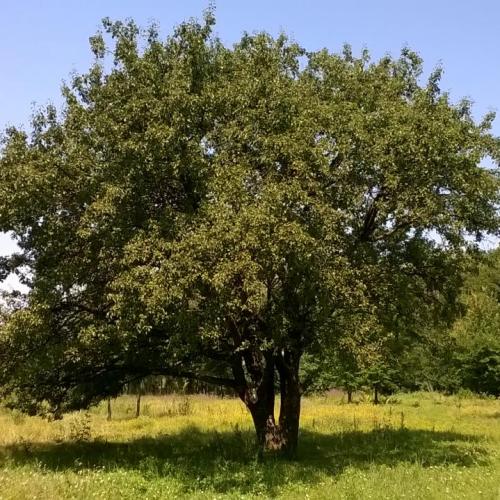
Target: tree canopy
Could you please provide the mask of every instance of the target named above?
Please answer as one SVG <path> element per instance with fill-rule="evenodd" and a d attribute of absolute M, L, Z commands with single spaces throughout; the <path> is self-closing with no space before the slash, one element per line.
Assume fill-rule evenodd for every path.
<path fill-rule="evenodd" d="M 467 100 L 455 105 L 439 87 L 439 68 L 422 84 L 422 61 L 416 53 L 404 48 L 400 57 L 371 61 L 367 52 L 356 58 L 347 45 L 342 54 L 306 51 L 284 35 L 246 34 L 232 47 L 225 47 L 213 33 L 214 17 L 210 10 L 201 22 L 194 20 L 182 24 L 164 41 L 154 25 L 142 31 L 132 22 L 103 21 L 103 31 L 90 39 L 95 62 L 87 73 L 75 76 L 62 90 L 66 103 L 61 111 L 49 105 L 34 115 L 30 133 L 11 127 L 4 134 L 0 159 L 0 230 L 13 232 L 21 251 L 1 262 L 2 273 L 17 271 L 30 289 L 26 306 L 13 313 L 0 331 L 0 392 L 11 404 L 33 413 L 60 412 L 87 406 L 119 392 L 126 382 L 154 374 L 191 377 L 232 387 L 250 409 L 261 445 L 295 451 L 300 410 L 299 364 L 302 354 L 335 345 L 355 346 L 368 337 L 382 340 L 403 331 L 416 332 L 421 324 L 451 315 L 467 254 L 486 233 L 498 233 L 499 171 L 480 167 L 482 157 L 500 158 L 500 141 L 489 133 L 492 114 L 476 125 Z M 279 423 L 274 420 L 274 380 L 280 383 L 281 409 Z"/>

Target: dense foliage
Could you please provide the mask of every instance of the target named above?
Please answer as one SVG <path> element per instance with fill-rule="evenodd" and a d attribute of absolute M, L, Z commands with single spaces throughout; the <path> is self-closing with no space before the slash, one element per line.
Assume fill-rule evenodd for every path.
<path fill-rule="evenodd" d="M 456 366 L 462 385 L 476 392 L 492 394 L 500 397 L 500 248 L 489 254 L 476 273 L 468 278 L 465 285 L 462 299 L 466 308 L 466 312 L 454 325 L 451 333 L 457 345 Z"/>
<path fill-rule="evenodd" d="M 15 128 L 6 130 L 0 160 L 0 229 L 14 233 L 22 252 L 2 262 L 4 272 L 18 270 L 30 288 L 28 306 L 11 315 L 0 336 L 0 386 L 11 404 L 30 412 L 60 412 L 85 406 L 119 392 L 125 383 L 151 375 L 175 375 L 231 386 L 249 407 L 262 446 L 296 450 L 300 407 L 299 367 L 302 355 L 334 348 L 357 360 L 360 348 L 368 365 L 378 363 L 398 336 L 415 334 L 424 326 L 450 317 L 455 311 L 455 298 L 467 260 L 465 250 L 486 233 L 498 232 L 498 179 L 495 172 L 478 167 L 484 155 L 499 159 L 499 142 L 489 132 L 492 115 L 476 126 L 466 100 L 454 106 L 440 90 L 438 70 L 421 86 L 422 61 L 406 48 L 398 60 L 387 57 L 372 63 L 367 53 L 356 59 L 347 46 L 341 56 L 324 51 L 309 53 L 283 36 L 244 35 L 234 47 L 226 48 L 212 33 L 214 16 L 208 11 L 202 24 L 192 21 L 180 25 L 165 42 L 153 26 L 142 34 L 134 23 L 104 21 L 104 32 L 90 38 L 96 64 L 62 89 L 66 103 L 60 114 L 51 105 L 34 115 L 31 134 Z M 279 423 L 274 420 L 275 381 L 280 381 L 281 407 Z"/>
<path fill-rule="evenodd" d="M 458 302 L 459 312 L 450 325 L 442 324 L 437 327 L 425 326 L 415 335 L 400 335 L 398 339 L 387 344 L 378 350 L 378 360 L 366 355 L 366 349 L 357 348 L 354 356 L 341 350 L 341 345 L 337 344 L 336 349 L 325 350 L 304 356 L 302 366 L 302 381 L 304 389 L 309 393 L 321 392 L 333 387 L 345 389 L 350 401 L 354 391 L 374 389 L 378 379 L 380 392 L 387 394 L 395 391 L 436 390 L 452 393 L 464 390 L 498 396 L 500 387 L 500 248 L 492 251 L 484 251 L 476 257 L 476 262 L 464 276 L 464 281 Z"/>

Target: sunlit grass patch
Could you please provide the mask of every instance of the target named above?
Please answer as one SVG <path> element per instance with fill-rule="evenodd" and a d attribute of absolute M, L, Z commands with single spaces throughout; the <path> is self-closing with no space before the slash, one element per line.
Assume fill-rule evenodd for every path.
<path fill-rule="evenodd" d="M 142 415 L 135 419 L 135 397 L 125 396 L 112 401 L 112 420 L 108 422 L 105 402 L 89 412 L 79 412 L 68 415 L 61 421 L 51 422 L 5 410 L 0 412 L 0 499 L 36 498 L 41 499 L 78 498 L 270 498 L 466 498 L 499 498 L 500 470 L 500 401 L 490 399 L 449 397 L 431 392 L 396 396 L 377 406 L 367 403 L 347 405 L 337 396 L 304 398 L 299 459 L 291 462 L 270 456 L 262 463 L 256 460 L 253 429 L 246 410 L 239 400 L 199 396 L 147 396 L 142 398 Z"/>

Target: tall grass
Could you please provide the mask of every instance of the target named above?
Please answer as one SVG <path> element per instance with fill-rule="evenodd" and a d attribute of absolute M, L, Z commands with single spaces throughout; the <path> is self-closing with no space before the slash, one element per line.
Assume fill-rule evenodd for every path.
<path fill-rule="evenodd" d="M 408 498 L 415 499 L 482 498 L 499 500 L 500 493 L 500 401 L 468 397 L 446 397 L 432 392 L 390 397 L 384 405 L 374 406 L 367 402 L 351 405 L 344 404 L 341 398 L 331 396 L 306 398 L 303 403 L 299 458 L 292 462 L 269 456 L 262 464 L 256 460 L 253 431 L 247 411 L 238 400 L 199 396 L 142 396 L 142 416 L 135 418 L 135 397 L 124 396 L 112 402 L 113 419 L 108 423 L 106 403 L 90 411 L 70 414 L 61 421 L 51 423 L 35 417 L 26 417 L 16 412 L 0 411 L 0 499 L 114 498 L 118 499 L 155 498 L 328 498 L 355 499 Z"/>

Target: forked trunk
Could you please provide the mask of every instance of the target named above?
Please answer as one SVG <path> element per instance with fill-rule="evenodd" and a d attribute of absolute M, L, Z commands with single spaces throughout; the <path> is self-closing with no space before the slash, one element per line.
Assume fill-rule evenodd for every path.
<path fill-rule="evenodd" d="M 247 405 L 251 413 L 256 433 L 259 452 L 259 457 L 262 457 L 265 450 L 280 450 L 282 446 L 280 430 L 276 423 L 274 413 L 274 390 L 260 399 Z"/>
<path fill-rule="evenodd" d="M 266 353 L 264 357 L 264 365 L 261 371 L 261 376 L 256 387 L 245 391 L 242 398 L 251 413 L 255 429 L 259 451 L 259 457 L 263 456 L 264 450 L 276 450 L 281 448 L 279 430 L 276 424 L 274 415 L 275 395 L 274 382 L 275 384 L 275 370 L 274 361 L 272 353 Z"/>
<path fill-rule="evenodd" d="M 270 451 L 278 451 L 292 459 L 297 453 L 301 395 L 298 372 L 299 358 L 293 359 L 289 356 L 282 358 L 280 355 L 280 359 L 268 358 L 263 376 L 257 388 L 251 394 L 247 391 L 241 395 L 252 416 L 259 448 L 259 457 L 262 458 L 265 450 Z M 274 411 L 275 399 L 275 366 L 279 372 L 280 382 L 280 392 L 281 396 L 279 420 L 277 424 Z"/>

